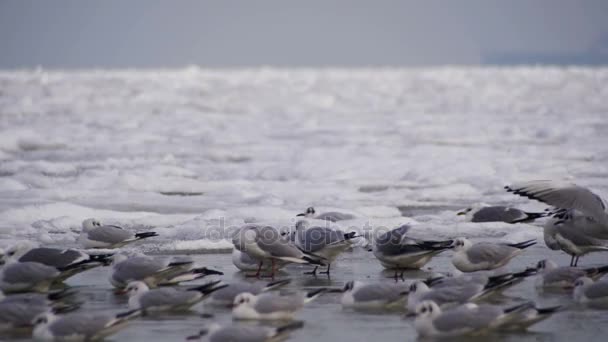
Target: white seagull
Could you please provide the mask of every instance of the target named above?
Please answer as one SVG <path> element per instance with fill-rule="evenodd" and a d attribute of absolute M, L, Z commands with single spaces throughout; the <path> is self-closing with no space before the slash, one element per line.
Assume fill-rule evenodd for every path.
<path fill-rule="evenodd" d="M 582 277 L 587 277 L 596 280 L 600 278 L 608 272 L 608 266 L 583 268 L 563 266 L 565 267 L 560 267 L 553 261 L 546 259 L 537 262 L 537 268 L 540 273 L 536 280 L 535 284 L 536 290 L 571 290 L 574 286 L 576 280 Z"/>
<path fill-rule="evenodd" d="M 453 265 L 459 270 L 463 272 L 473 272 L 483 270 L 493 270 L 504 266 L 513 258 L 522 253 L 524 249 L 536 244 L 535 239 L 513 244 L 496 244 L 484 242 L 474 244 L 469 240 L 465 238 L 457 238 L 454 243 L 454 254 L 452 258 Z"/>
<path fill-rule="evenodd" d="M 403 307 L 409 292 L 409 287 L 402 283 L 365 283 L 357 281 L 348 281 L 345 285 L 343 289 L 335 290 L 330 290 L 330 292 L 342 292 L 341 303 L 344 308 L 363 309 L 391 309 Z"/>
<path fill-rule="evenodd" d="M 456 214 L 460 216 L 465 216 L 465 221 L 476 222 L 502 222 L 514 224 L 515 223 L 522 223 L 531 222 L 539 218 L 547 216 L 547 212 L 534 213 L 536 212 L 527 212 L 516 208 L 504 206 L 474 206 L 464 209 Z"/>
<path fill-rule="evenodd" d="M 345 213 L 335 212 L 327 212 L 317 215 L 314 207 L 308 207 L 304 213 L 297 214 L 296 216 L 301 217 L 312 218 L 320 220 L 324 220 L 334 222 L 345 220 L 354 219 L 355 217 L 354 215 Z"/>
<path fill-rule="evenodd" d="M 302 251 L 324 258 L 328 266 L 326 271 L 321 272 L 329 275 L 331 264 L 337 257 L 340 254 L 352 246 L 353 239 L 358 237 L 356 232 L 345 233 L 340 230 L 334 230 L 329 228 L 316 226 L 307 228 L 307 221 L 299 220 L 295 226 L 295 245 Z M 314 269 L 310 274 L 316 274 L 317 266 Z"/>
<path fill-rule="evenodd" d="M 49 266 L 54 267 L 61 270 L 60 280 L 64 280 L 74 275 L 93 268 L 111 263 L 111 258 L 112 254 L 105 254 L 93 255 L 74 249 L 65 249 L 45 247 L 38 247 L 35 243 L 27 241 L 22 241 L 10 247 L 6 252 L 4 256 L 7 262 L 37 262 Z"/>
<path fill-rule="evenodd" d="M 195 268 L 192 260 L 178 260 L 158 259 L 145 256 L 139 256 L 129 257 L 123 254 L 119 254 L 114 256 L 113 270 L 109 278 L 111 284 L 117 288 L 123 288 L 131 281 L 144 281 L 148 287 L 153 288 L 162 285 L 173 285 L 181 282 L 190 281 L 210 275 L 221 275 L 224 273 L 203 267 L 201 268 Z"/>
<path fill-rule="evenodd" d="M 435 256 L 442 252 L 452 248 L 453 240 L 437 241 L 424 240 L 406 236 L 411 227 L 408 225 L 403 225 L 377 237 L 374 241 L 373 250 L 374 255 L 386 269 L 395 269 L 395 278 L 400 270 L 403 277 L 404 271 L 408 269 L 418 269 L 422 267 L 427 263 Z"/>
<path fill-rule="evenodd" d="M 280 295 L 269 293 L 264 293 L 256 296 L 250 293 L 241 293 L 235 297 L 232 315 L 234 319 L 257 320 L 290 320 L 294 318 L 295 313 L 303 308 L 305 304 L 313 300 L 323 293 L 327 291 L 326 287 L 305 293 L 298 293 L 290 295 Z"/>
<path fill-rule="evenodd" d="M 556 250 L 561 249 L 572 256 L 570 266 L 576 266 L 580 256 L 593 251 L 608 250 L 607 245 L 608 235 L 608 214 L 606 205 L 601 197 L 586 188 L 571 183 L 546 180 L 538 180 L 505 186 L 508 192 L 543 202 L 555 208 L 548 213 L 556 218 L 547 222 L 544 227 L 545 242 L 549 248 Z"/>
<path fill-rule="evenodd" d="M 591 278 L 585 277 L 581 277 L 575 281 L 575 287 L 573 293 L 574 300 L 579 303 L 586 304 L 593 307 L 604 308 L 608 308 L 608 280 L 601 280 L 594 282 Z"/>
<path fill-rule="evenodd" d="M 154 232 L 146 232 L 134 233 L 126 230 L 120 226 L 112 225 L 103 225 L 96 219 L 91 218 L 83 221 L 82 226 L 82 230 L 77 241 L 85 248 L 100 248 L 109 249 L 118 248 L 130 243 L 147 238 L 158 236 L 158 234 Z"/>
<path fill-rule="evenodd" d="M 87 312 L 82 312 L 72 313 L 62 316 L 57 316 L 51 313 L 45 313 L 35 318 L 34 323 L 33 337 L 38 340 L 55 341 L 86 341 L 102 339 L 116 332 L 125 327 L 129 320 L 139 316 L 139 310 L 133 310 L 124 313 L 114 314 Z"/>
<path fill-rule="evenodd" d="M 151 289 L 142 281 L 129 282 L 125 290 L 129 298 L 128 305 L 130 309 L 140 309 L 144 313 L 167 311 L 180 311 L 187 310 L 207 297 L 213 292 L 228 286 L 229 285 L 218 285 L 221 281 L 216 281 L 195 287 L 190 288 L 183 290 L 172 287 L 164 287 L 156 289 Z"/>

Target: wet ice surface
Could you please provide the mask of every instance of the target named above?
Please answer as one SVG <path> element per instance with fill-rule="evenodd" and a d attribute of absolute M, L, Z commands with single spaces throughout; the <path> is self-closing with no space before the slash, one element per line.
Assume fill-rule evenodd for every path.
<path fill-rule="evenodd" d="M 292 335 L 291 341 L 413 341 L 417 339 L 412 318 L 402 318 L 405 311 L 377 312 L 345 310 L 340 307 L 340 294 L 325 294 L 307 306 L 297 315 L 297 319 L 305 321 L 305 327 Z M 528 332 L 495 334 L 491 335 L 492 340 L 511 341 L 549 341 L 573 339 L 606 340 L 601 334 L 605 333 L 608 316 L 605 311 L 598 311 L 574 305 L 569 293 L 538 294 L 534 288 L 534 277 L 498 295 L 488 298 L 489 302 L 507 307 L 528 300 L 533 300 L 541 306 L 565 305 L 568 309 L 543 322 L 532 327 Z M 205 306 L 203 301 L 191 313 L 159 314 L 135 320 L 125 329 L 109 339 L 116 341 L 184 341 L 186 336 L 194 334 L 208 322 L 230 323 L 232 319 L 228 309 Z M 331 279 L 324 276 L 313 277 L 303 274 L 308 268 L 290 266 L 275 279 L 289 278 L 294 280 L 284 291 L 291 291 L 300 289 L 309 290 L 321 287 L 341 287 L 350 280 L 393 282 L 392 272 L 384 271 L 371 253 L 359 249 L 354 252 L 345 254 L 333 265 Z M 108 279 L 110 268 L 99 268 L 70 279 L 67 283 L 78 288 L 87 300 L 84 310 L 103 310 L 120 311 L 126 309 L 126 298 L 114 295 Z M 230 254 L 208 254 L 195 256 L 198 263 L 220 270 L 226 274 L 220 278 L 226 281 L 256 281 L 267 282 L 271 279 L 256 280 L 247 278 L 230 263 Z M 569 263 L 568 257 L 540 246 L 531 248 L 511 262 L 507 268 L 518 271 L 532 265 L 540 259 L 548 257 L 562 265 Z M 450 259 L 452 252 L 446 252 L 433 260 L 424 270 L 407 272 L 404 277 L 406 282 L 427 277 L 434 272 L 443 272 L 452 270 Z M 606 258 L 599 253 L 580 260 L 583 265 L 606 263 Z M 463 341 L 487 340 L 489 336 L 475 338 L 462 338 Z M 201 317 L 200 313 L 209 313 L 213 315 L 212 319 Z M 254 322 L 241 322 L 238 324 L 259 324 Z"/>
<path fill-rule="evenodd" d="M 535 226 L 460 222 L 454 212 L 473 203 L 510 204 L 529 210 L 543 210 L 545 206 L 506 193 L 502 187 L 511 182 L 535 179 L 569 180 L 591 188 L 605 198 L 608 194 L 608 68 L 449 68 L 398 70 L 270 70 L 210 71 L 190 68 L 180 70 L 48 72 L 0 72 L 0 248 L 18 239 L 29 239 L 55 246 L 73 246 L 83 218 L 95 217 L 136 230 L 154 229 L 160 236 L 127 248 L 154 253 L 208 252 L 231 247 L 222 237 L 247 222 L 263 222 L 282 227 L 293 227 L 295 215 L 313 204 L 318 212 L 337 210 L 353 214 L 358 218 L 333 225 L 345 229 L 374 230 L 412 223 L 412 234 L 426 238 L 466 237 L 517 242 L 543 236 Z M 347 333 L 353 340 L 367 341 L 381 334 L 392 340 L 413 339 L 412 325 L 397 315 L 363 315 L 340 311 L 336 296 L 327 296 L 301 313 L 308 325 L 293 340 L 336 340 Z M 596 338 L 608 317 L 595 311 L 570 311 L 534 329 L 539 334 L 526 334 L 525 339 Z M 196 331 L 202 319 L 191 316 L 160 318 L 174 322 L 160 325 L 152 319 L 138 321 L 115 339 L 145 340 L 154 336 L 176 341 Z M 299 276 L 300 270 L 289 272 L 298 279 L 291 287 L 341 285 L 347 280 L 380 278 L 380 267 L 370 254 L 350 254 L 341 263 L 330 283 Z M 90 308 L 118 308 L 118 303 L 110 293 L 104 269 L 70 280 L 91 297 Z M 198 257 L 227 271 L 227 279 L 234 277 L 229 254 L 208 254 Z M 535 298 L 527 283 L 511 291 L 518 297 Z M 524 259 L 527 265 L 547 254 L 560 255 L 537 246 L 533 260 Z M 585 262 L 608 263 L 600 253 Z M 430 266 L 445 268 L 446 258 L 438 258 Z M 542 297 L 542 301 L 561 302 L 561 297 Z M 551 328 L 561 327 L 558 336 L 550 334 Z M 229 316 L 219 313 L 218 319 L 225 322 Z M 520 335 L 509 335 L 504 339 L 519 339 Z M 563 265 L 568 257 L 559 256 Z"/>

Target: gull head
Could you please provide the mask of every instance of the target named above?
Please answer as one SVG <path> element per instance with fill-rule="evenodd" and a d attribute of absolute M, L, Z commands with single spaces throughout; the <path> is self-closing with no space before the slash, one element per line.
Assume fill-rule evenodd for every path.
<path fill-rule="evenodd" d="M 409 289 L 409 293 L 412 294 L 420 294 L 425 293 L 430 291 L 429 287 L 422 281 L 416 281 L 410 285 Z"/>
<path fill-rule="evenodd" d="M 131 299 L 131 297 L 140 296 L 146 292 L 149 291 L 149 288 L 146 283 L 145 283 L 141 281 L 134 281 L 129 283 L 125 289 L 125 290 L 127 294 Z"/>
<path fill-rule="evenodd" d="M 9 262 L 16 261 L 22 256 L 28 252 L 32 249 L 38 247 L 34 242 L 26 241 L 20 241 L 9 248 L 4 252 L 4 256 L 2 258 L 2 262 Z"/>
<path fill-rule="evenodd" d="M 236 296 L 233 302 L 233 308 L 237 308 L 243 306 L 248 306 L 250 307 L 254 305 L 257 301 L 257 296 L 254 295 L 248 292 L 244 292 Z"/>
<path fill-rule="evenodd" d="M 82 224 L 83 231 L 86 232 L 90 231 L 98 227 L 101 227 L 101 223 L 99 220 L 92 218 L 90 218 L 83 221 Z"/>
<path fill-rule="evenodd" d="M 454 250 L 455 252 L 468 250 L 472 245 L 472 242 L 469 240 L 463 237 L 461 237 L 454 240 Z"/>
<path fill-rule="evenodd" d="M 297 214 L 296 216 L 310 217 L 314 216 L 316 212 L 314 208 L 315 207 L 308 207 L 304 213 Z"/>
<path fill-rule="evenodd" d="M 585 295 L 585 289 L 590 285 L 594 283 L 592 279 L 588 277 L 579 277 L 574 283 L 573 297 L 575 300 L 580 302 L 581 300 Z"/>
<path fill-rule="evenodd" d="M 419 303 L 416 307 L 415 311 L 416 315 L 416 318 L 428 318 L 432 319 L 440 315 L 441 314 L 441 310 L 439 306 L 433 301 L 426 300 Z"/>
<path fill-rule="evenodd" d="M 38 315 L 32 320 L 32 324 L 34 325 L 35 329 L 43 328 L 47 326 L 57 319 L 57 316 L 55 315 L 51 312 L 46 312 Z"/>
<path fill-rule="evenodd" d="M 579 277 L 574 283 L 575 291 L 577 288 L 581 288 L 585 286 L 590 285 L 594 283 L 592 279 L 588 277 Z"/>
<path fill-rule="evenodd" d="M 546 271 L 555 269 L 559 266 L 556 263 L 548 259 L 543 259 L 538 262 L 536 266 L 536 269 L 540 271 Z"/>

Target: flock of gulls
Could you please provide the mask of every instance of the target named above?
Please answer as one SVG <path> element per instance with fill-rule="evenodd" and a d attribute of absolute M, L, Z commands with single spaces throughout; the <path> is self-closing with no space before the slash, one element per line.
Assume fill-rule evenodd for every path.
<path fill-rule="evenodd" d="M 290 283 L 290 279 L 275 279 L 278 270 L 289 264 L 310 265 L 312 275 L 330 273 L 332 264 L 341 253 L 354 247 L 361 237 L 355 233 L 318 226 L 309 227 L 308 218 L 335 222 L 355 218 L 350 214 L 335 212 L 317 214 L 313 208 L 307 208 L 292 231 L 285 232 L 270 226 L 249 224 L 241 228 L 233 237 L 232 263 L 249 277 L 270 277 L 272 281 L 233 282 L 227 283 L 220 280 L 221 272 L 196 265 L 188 258 L 160 258 L 143 255 L 129 255 L 114 250 L 134 242 L 157 236 L 154 232 L 131 232 L 119 226 L 105 225 L 94 219 L 84 220 L 78 240 L 83 249 L 64 249 L 38 246 L 30 242 L 20 242 L 0 252 L 3 265 L 0 271 L 0 330 L 31 330 L 34 338 L 45 340 L 97 340 L 113 334 L 138 317 L 159 312 L 188 310 L 198 303 L 230 308 L 234 323 L 223 327 L 213 323 L 202 323 L 203 329 L 185 338 L 194 340 L 204 338 L 210 341 L 274 341 L 286 339 L 292 331 L 303 328 L 304 322 L 296 320 L 298 311 L 316 298 L 331 293 L 340 293 L 342 307 L 357 310 L 394 310 L 405 313 L 404 320 L 411 320 L 419 336 L 424 337 L 484 334 L 493 331 L 523 330 L 568 307 L 537 307 L 533 301 L 502 306 L 484 304 L 483 299 L 535 276 L 538 291 L 558 291 L 572 297 L 575 302 L 591 306 L 608 307 L 608 281 L 600 278 L 608 272 L 608 267 L 578 267 L 579 258 L 591 252 L 608 250 L 608 214 L 601 198 L 588 189 L 572 184 L 549 181 L 533 181 L 505 187 L 509 192 L 545 203 L 551 207 L 540 213 L 530 213 L 514 208 L 495 206 L 469 208 L 457 213 L 472 222 L 528 222 L 545 217 L 544 240 L 548 248 L 567 252 L 572 258 L 569 266 L 560 266 L 549 260 L 540 260 L 536 266 L 515 272 L 506 272 L 503 267 L 537 241 L 532 240 L 509 244 L 484 242 L 474 243 L 463 237 L 447 240 L 422 240 L 409 234 L 410 227 L 405 225 L 383 233 L 373 239 L 368 246 L 383 267 L 394 271 L 395 281 L 374 282 L 346 281 L 344 288 L 321 288 L 306 292 L 275 291 Z M 118 313 L 83 311 L 76 292 L 63 282 L 80 272 L 109 265 L 109 280 L 117 296 L 128 296 L 128 307 Z M 449 250 L 453 252 L 452 263 L 459 274 L 440 274 L 410 282 L 402 281 L 404 272 L 421 268 L 435 256 Z M 272 326 L 241 324 L 237 320 L 279 321 Z M 174 285 L 210 276 L 203 284 L 190 287 Z"/>

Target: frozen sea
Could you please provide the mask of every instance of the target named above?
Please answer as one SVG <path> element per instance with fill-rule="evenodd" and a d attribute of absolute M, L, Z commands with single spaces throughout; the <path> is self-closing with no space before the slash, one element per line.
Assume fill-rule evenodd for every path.
<path fill-rule="evenodd" d="M 462 222 L 454 215 L 457 210 L 476 203 L 515 205 L 528 210 L 543 210 L 545 206 L 506 193 L 502 186 L 517 181 L 539 179 L 569 180 L 588 187 L 607 198 L 608 192 L 608 69 L 573 67 L 382 69 L 268 69 L 207 70 L 194 67 L 170 70 L 0 71 L 0 247 L 25 238 L 47 245 L 73 246 L 83 219 L 93 217 L 133 229 L 153 229 L 161 236 L 129 248 L 151 253 L 219 253 L 231 248 L 225 236 L 233 229 L 251 221 L 291 228 L 296 214 L 313 205 L 318 211 L 337 210 L 353 214 L 357 218 L 334 225 L 342 228 L 374 230 L 410 223 L 418 236 L 438 238 L 465 236 L 473 238 L 512 241 L 542 237 L 541 229 L 532 225 L 476 224 Z M 355 275 L 376 277 L 381 268 L 369 254 L 357 255 L 366 263 Z M 213 254 L 210 258 L 223 267 L 230 267 L 228 254 Z M 608 259 L 599 255 L 588 260 L 598 263 Z M 173 328 L 182 334 L 179 324 Z"/>

